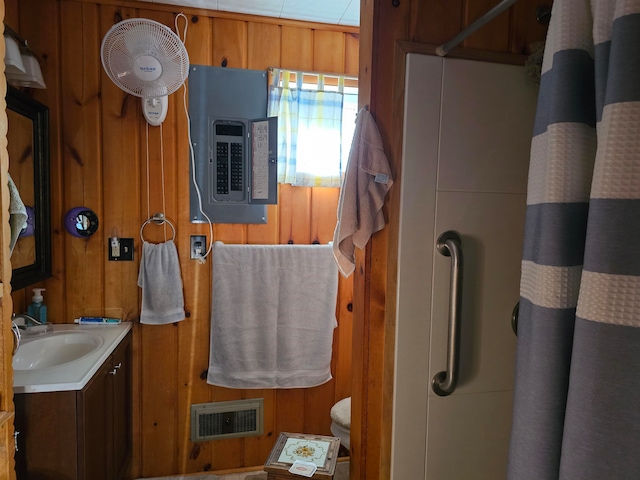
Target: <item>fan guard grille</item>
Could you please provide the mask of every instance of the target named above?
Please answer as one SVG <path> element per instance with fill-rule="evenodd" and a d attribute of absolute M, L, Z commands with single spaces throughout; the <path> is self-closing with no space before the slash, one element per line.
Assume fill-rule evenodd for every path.
<path fill-rule="evenodd" d="M 170 29 L 161 23 L 147 19 L 136 18 L 121 21 L 109 30 L 103 39 L 101 49 L 101 57 L 103 66 L 110 79 L 123 90 L 136 96 L 146 98 L 168 95 L 176 91 L 184 82 L 188 75 L 189 60 L 187 51 L 179 37 Z M 160 65 L 161 73 L 156 80 L 143 80 L 134 70 L 135 59 L 146 56 L 154 58 Z"/>

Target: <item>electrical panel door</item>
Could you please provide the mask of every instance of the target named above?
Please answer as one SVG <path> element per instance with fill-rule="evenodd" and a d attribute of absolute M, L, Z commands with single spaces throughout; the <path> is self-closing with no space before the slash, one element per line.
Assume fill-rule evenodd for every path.
<path fill-rule="evenodd" d="M 192 182 L 191 189 L 191 222 L 196 223 L 204 222 L 205 218 L 200 209 L 200 202 L 205 213 L 215 223 L 266 223 L 266 204 L 277 204 L 277 117 L 265 118 L 267 107 L 267 71 L 262 71 L 191 65 L 189 79 L 189 110 L 191 118 L 192 143 L 193 149 L 192 175 L 196 180 L 200 196 Z"/>

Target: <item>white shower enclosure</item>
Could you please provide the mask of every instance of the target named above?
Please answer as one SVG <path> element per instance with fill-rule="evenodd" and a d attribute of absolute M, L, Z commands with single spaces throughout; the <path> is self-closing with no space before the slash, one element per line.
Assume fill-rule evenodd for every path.
<path fill-rule="evenodd" d="M 522 252 L 529 154 L 538 89 L 525 78 L 524 67 L 415 54 L 406 55 L 406 75 L 401 206 L 398 271 L 398 294 L 392 457 L 392 480 L 499 480 L 505 478 L 511 417 L 516 339 L 510 317 L 519 297 L 520 263 Z M 434 375 L 447 370 L 451 265 L 453 259 L 436 251 L 437 237 L 448 231 L 458 232 L 461 240 L 462 278 L 458 382 L 454 392 L 446 396 L 438 396 L 431 387 Z"/>

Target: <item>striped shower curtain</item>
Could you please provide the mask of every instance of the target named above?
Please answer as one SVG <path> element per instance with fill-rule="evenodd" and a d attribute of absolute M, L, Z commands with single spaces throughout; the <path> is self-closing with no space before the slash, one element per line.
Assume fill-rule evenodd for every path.
<path fill-rule="evenodd" d="M 555 0 L 547 39 L 531 153 L 525 240 L 522 267 L 515 398 L 508 472 L 509 480 L 640 480 L 640 0 Z"/>

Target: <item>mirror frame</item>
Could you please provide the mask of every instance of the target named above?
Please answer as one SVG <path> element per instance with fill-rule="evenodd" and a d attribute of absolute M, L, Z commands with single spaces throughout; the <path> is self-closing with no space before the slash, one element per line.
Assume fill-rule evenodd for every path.
<path fill-rule="evenodd" d="M 35 263 L 18 268 L 13 269 L 11 283 L 13 292 L 51 277 L 51 232 L 50 209 L 50 170 L 49 163 L 50 159 L 49 142 L 49 108 L 7 83 L 6 105 L 8 109 L 31 120 L 33 124 L 34 193 L 35 237 Z"/>

